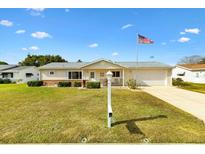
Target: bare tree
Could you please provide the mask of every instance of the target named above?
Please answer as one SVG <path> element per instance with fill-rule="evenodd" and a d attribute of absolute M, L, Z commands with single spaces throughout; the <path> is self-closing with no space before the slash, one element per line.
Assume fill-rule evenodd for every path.
<path fill-rule="evenodd" d="M 178 63 L 179 64 L 197 64 L 201 62 L 203 58 L 202 56 L 198 55 L 194 55 L 190 56 L 187 56 L 182 58 Z"/>

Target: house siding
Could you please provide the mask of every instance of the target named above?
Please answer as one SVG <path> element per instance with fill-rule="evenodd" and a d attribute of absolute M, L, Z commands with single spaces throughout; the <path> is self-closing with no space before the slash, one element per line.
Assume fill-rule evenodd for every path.
<path fill-rule="evenodd" d="M 175 67 L 173 70 L 173 76 L 171 77 L 176 78 L 181 78 L 183 81 L 197 83 L 205 83 L 205 70 L 199 71 L 193 71 L 189 70 L 179 67 Z M 177 74 L 185 72 L 185 75 L 183 76 L 178 76 Z M 199 77 L 196 77 L 196 73 L 200 74 L 199 75 Z"/>
<path fill-rule="evenodd" d="M 40 79 L 47 83 L 50 81 L 55 81 L 55 83 L 61 81 L 73 81 L 68 79 L 68 72 L 71 71 L 82 71 L 82 79 L 80 80 L 93 81 L 100 81 L 102 86 L 107 84 L 106 73 L 109 71 L 119 71 L 120 73 L 120 77 L 113 77 L 112 80 L 112 85 L 118 85 L 120 86 L 127 85 L 127 81 L 130 79 L 136 79 L 138 84 L 141 85 L 156 85 L 167 86 L 171 85 L 171 67 L 161 67 L 157 68 L 151 67 L 150 68 L 146 66 L 145 68 L 128 68 L 115 63 L 113 63 L 109 61 L 101 60 L 103 61 L 94 62 L 79 68 L 80 69 L 65 69 L 70 67 L 67 66 L 70 64 L 51 65 L 50 65 L 46 68 L 47 67 L 40 68 Z M 90 76 L 90 72 L 94 72 L 95 76 L 91 80 Z M 52 71 L 56 74 L 50 76 L 49 72 Z M 123 71 L 124 73 L 124 79 L 123 76 Z M 56 65 L 57 68 L 55 68 L 55 65 Z M 72 66 L 74 66 L 73 64 L 72 62 Z M 51 82 L 48 84 L 53 83 Z M 104 76 L 101 75 L 104 74 Z"/>

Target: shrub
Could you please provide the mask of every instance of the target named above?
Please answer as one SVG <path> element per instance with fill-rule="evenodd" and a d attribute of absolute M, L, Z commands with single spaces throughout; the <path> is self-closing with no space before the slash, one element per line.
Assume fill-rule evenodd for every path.
<path fill-rule="evenodd" d="M 13 82 L 9 79 L 0 79 L 0 84 L 9 84 Z"/>
<path fill-rule="evenodd" d="M 101 87 L 100 84 L 100 82 L 87 82 L 87 86 L 86 87 L 90 89 L 96 89 Z"/>
<path fill-rule="evenodd" d="M 0 78 L 0 84 L 1 84 L 5 83 L 2 81 L 4 80 Z"/>
<path fill-rule="evenodd" d="M 180 78 L 175 78 L 177 79 L 172 79 L 172 84 L 175 86 L 180 86 L 182 84 L 183 80 Z"/>
<path fill-rule="evenodd" d="M 71 87 L 71 82 L 59 82 L 58 85 L 58 87 Z"/>
<path fill-rule="evenodd" d="M 39 81 L 38 80 L 34 81 L 28 81 L 27 84 L 29 87 L 38 87 L 43 85 L 43 81 Z"/>
<path fill-rule="evenodd" d="M 185 82 L 180 78 L 175 78 L 177 79 L 172 79 L 172 84 L 175 86 L 181 87 L 183 86 L 187 86 L 190 85 L 186 82 Z"/>
<path fill-rule="evenodd" d="M 127 82 L 128 87 L 131 89 L 136 89 L 137 87 L 137 85 L 136 80 L 133 79 L 129 79 Z"/>
<path fill-rule="evenodd" d="M 81 82 L 74 82 L 74 87 L 81 87 Z"/>

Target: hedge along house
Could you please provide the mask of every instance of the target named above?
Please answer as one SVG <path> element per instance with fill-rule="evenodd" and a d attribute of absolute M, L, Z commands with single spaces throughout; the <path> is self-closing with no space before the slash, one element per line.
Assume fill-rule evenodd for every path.
<path fill-rule="evenodd" d="M 68 62 L 50 63 L 46 65 L 39 67 L 40 76 L 40 80 L 44 81 L 44 85 L 55 85 L 59 82 L 64 81 L 69 81 L 73 82 L 80 81 L 80 82 L 87 81 L 99 81 L 103 87 L 107 84 L 106 73 L 110 70 L 113 74 L 112 81 L 112 85 L 123 86 L 127 85 L 127 81 L 130 79 L 135 79 L 139 85 L 143 85 L 150 86 L 154 85 L 161 86 L 168 86 L 172 85 L 171 75 L 172 67 L 168 65 L 162 63 L 156 62 L 115 62 L 108 60 L 104 59 L 100 59 L 92 62 Z"/>

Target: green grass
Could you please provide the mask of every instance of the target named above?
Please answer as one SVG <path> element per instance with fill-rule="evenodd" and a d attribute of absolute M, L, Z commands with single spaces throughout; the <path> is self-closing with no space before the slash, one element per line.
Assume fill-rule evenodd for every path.
<path fill-rule="evenodd" d="M 123 89 L 113 89 L 112 98 L 113 114 L 114 118 L 113 123 L 113 127 L 110 129 L 107 128 L 107 104 L 106 89 L 85 90 L 74 88 L 56 88 L 42 87 L 32 88 L 25 85 L 18 85 L 13 84 L 9 85 L 0 85 L 0 143 L 80 143 L 83 138 L 87 138 L 87 143 L 143 143 L 146 138 L 152 143 L 205 143 L 205 127 L 204 123 L 191 115 L 180 110 L 146 93 L 140 91 L 136 92 Z"/>
<path fill-rule="evenodd" d="M 182 88 L 188 90 L 195 91 L 196 92 L 205 93 L 205 84 L 193 83 L 187 82 L 186 81 L 187 85 L 180 88 Z"/>

